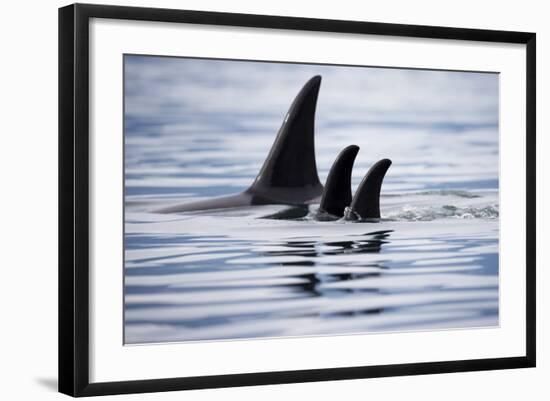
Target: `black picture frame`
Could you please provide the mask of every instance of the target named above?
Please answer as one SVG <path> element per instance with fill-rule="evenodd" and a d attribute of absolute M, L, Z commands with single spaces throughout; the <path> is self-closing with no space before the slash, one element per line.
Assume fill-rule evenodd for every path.
<path fill-rule="evenodd" d="M 76 4 L 59 8 L 59 391 L 72 396 L 87 396 L 227 387 L 410 375 L 534 367 L 536 362 L 536 296 L 535 289 L 536 184 L 535 180 L 536 150 L 535 127 L 536 115 L 536 37 L 534 33 L 349 21 L 211 12 L 82 4 Z M 515 357 L 388 365 L 253 373 L 112 382 L 90 383 L 89 376 L 89 193 L 89 99 L 89 23 L 91 18 L 150 21 L 227 26 L 377 35 L 524 44 L 526 48 L 526 217 L 526 352 L 524 356 Z"/>

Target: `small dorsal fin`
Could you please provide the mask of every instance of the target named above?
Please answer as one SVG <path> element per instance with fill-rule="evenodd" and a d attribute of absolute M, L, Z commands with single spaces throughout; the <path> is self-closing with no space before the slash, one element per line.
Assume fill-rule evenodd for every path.
<path fill-rule="evenodd" d="M 380 204 L 379 200 L 382 182 L 387 171 L 392 163 L 390 159 L 382 159 L 373 165 L 369 170 L 358 187 L 354 195 L 350 206 L 346 210 L 346 219 L 357 219 L 380 218 Z"/>
<path fill-rule="evenodd" d="M 344 215 L 344 209 L 351 204 L 352 199 L 351 184 L 351 178 L 353 165 L 357 154 L 360 148 L 355 145 L 350 145 L 340 152 L 334 162 L 329 172 L 325 185 L 319 208 L 319 212 L 323 213 L 327 213 L 334 216 L 341 217 Z"/>
<path fill-rule="evenodd" d="M 302 88 L 294 100 L 279 130 L 274 143 L 259 173 L 254 182 L 247 192 L 252 193 L 282 202 L 295 203 L 302 203 L 318 197 L 322 194 L 323 188 L 319 180 L 316 165 L 314 139 L 314 123 L 316 106 L 321 80 L 321 76 L 313 76 Z"/>

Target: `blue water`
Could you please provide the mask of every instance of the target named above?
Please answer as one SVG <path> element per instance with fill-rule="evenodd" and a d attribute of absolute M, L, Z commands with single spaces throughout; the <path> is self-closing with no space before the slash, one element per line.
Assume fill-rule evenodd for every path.
<path fill-rule="evenodd" d="M 129 344 L 158 342 L 364 333 L 386 331 L 429 330 L 499 325 L 498 244 L 499 227 L 498 182 L 498 75 L 494 74 L 307 65 L 125 56 L 125 342 Z M 307 79 L 316 74 L 323 76 L 316 117 L 316 155 L 320 178 L 323 182 L 335 156 L 343 147 L 354 143 L 361 147 L 353 172 L 354 190 L 372 163 L 384 157 L 394 160 L 382 187 L 381 223 L 319 222 L 312 218 L 317 205 L 312 205 L 302 218 L 277 220 L 268 217 L 289 208 L 283 204 L 169 215 L 152 212 L 160 207 L 215 196 L 239 192 L 250 185 L 262 165 L 292 99 Z"/>

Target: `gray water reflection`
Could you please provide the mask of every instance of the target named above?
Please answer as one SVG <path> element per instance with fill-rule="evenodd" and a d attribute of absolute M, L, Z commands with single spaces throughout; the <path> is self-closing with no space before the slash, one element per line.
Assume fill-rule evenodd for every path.
<path fill-rule="evenodd" d="M 498 243 L 495 239 L 428 237 L 408 238 L 398 234 L 395 229 L 370 231 L 362 227 L 363 232 L 350 235 L 337 232 L 330 236 L 297 236 L 277 239 L 237 240 L 221 236 L 162 236 L 160 253 L 154 257 L 142 258 L 143 244 L 155 243 L 154 236 L 144 240 L 141 235 L 129 235 L 127 246 L 126 300 L 126 342 L 170 341 L 330 334 L 345 332 L 358 332 L 494 325 L 498 323 L 498 259 L 493 257 Z"/>

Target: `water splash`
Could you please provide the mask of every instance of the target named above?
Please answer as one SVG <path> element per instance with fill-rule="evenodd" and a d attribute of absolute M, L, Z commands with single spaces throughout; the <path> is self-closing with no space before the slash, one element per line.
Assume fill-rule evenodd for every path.
<path fill-rule="evenodd" d="M 460 207 L 452 205 L 446 205 L 435 207 L 424 207 L 406 206 L 400 211 L 391 213 L 386 216 L 387 218 L 392 220 L 413 221 L 431 221 L 431 220 L 448 218 L 457 219 L 498 219 L 499 215 L 499 208 L 497 204 L 480 207 Z"/>

